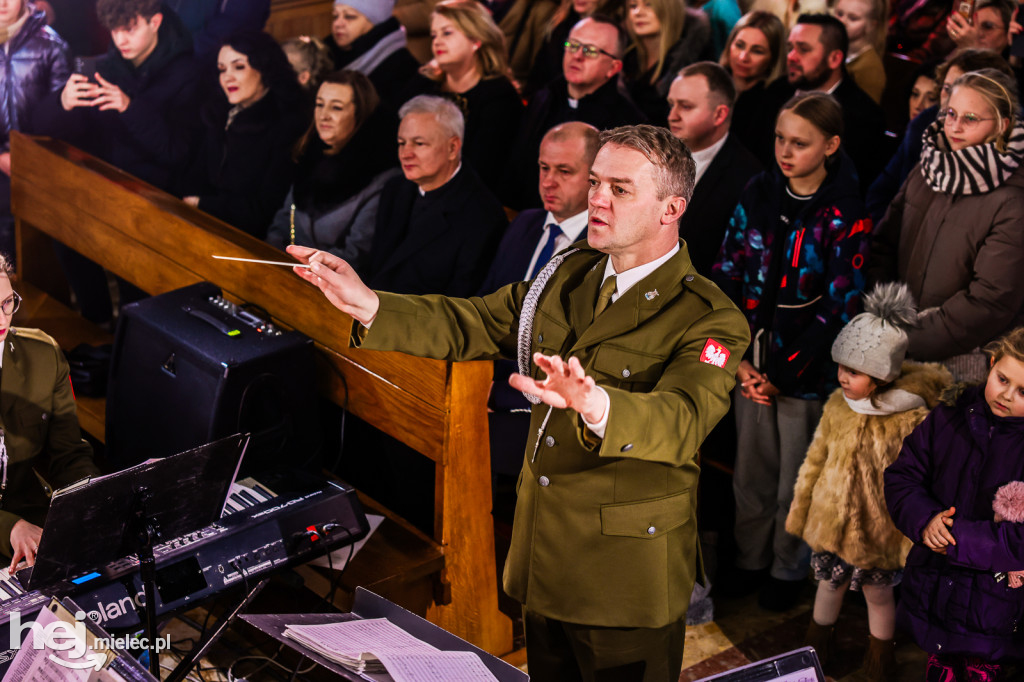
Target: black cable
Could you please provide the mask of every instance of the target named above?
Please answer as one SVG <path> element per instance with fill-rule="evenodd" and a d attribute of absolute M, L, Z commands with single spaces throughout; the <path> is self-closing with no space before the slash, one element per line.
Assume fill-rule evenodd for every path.
<path fill-rule="evenodd" d="M 351 531 L 347 528 L 343 526 L 338 527 L 345 532 L 349 542 L 348 546 L 349 552 L 344 565 L 333 577 L 331 585 L 331 589 L 328 595 L 325 599 L 329 607 L 333 607 L 333 600 L 340 583 L 341 578 L 350 565 L 354 552 L 354 543 L 352 537 Z M 328 553 L 329 565 L 331 564 L 330 553 Z"/>

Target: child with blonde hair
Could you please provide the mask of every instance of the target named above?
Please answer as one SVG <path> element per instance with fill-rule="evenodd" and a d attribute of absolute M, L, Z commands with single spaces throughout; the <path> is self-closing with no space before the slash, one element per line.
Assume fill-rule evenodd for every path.
<path fill-rule="evenodd" d="M 905 441 L 897 461 L 885 472 L 885 497 L 895 525 L 915 543 L 907 559 L 897 621 L 929 655 L 925 677 L 931 682 L 993 682 L 999 674 L 1003 659 L 1020 659 L 1024 650 L 1024 590 L 1014 588 L 1002 574 L 1024 568 L 1024 524 L 1000 521 L 992 504 L 997 492 L 1008 483 L 1024 479 L 1024 339 L 1024 329 L 1019 327 L 988 347 L 991 365 L 985 383 L 967 387 L 943 401 Z"/>

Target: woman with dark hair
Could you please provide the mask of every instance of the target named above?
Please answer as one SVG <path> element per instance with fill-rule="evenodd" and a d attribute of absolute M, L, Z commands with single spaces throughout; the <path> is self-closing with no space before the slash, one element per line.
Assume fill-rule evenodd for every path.
<path fill-rule="evenodd" d="M 683 0 L 630 0 L 625 24 L 633 43 L 623 58 L 623 71 L 630 96 L 652 124 L 666 126 L 669 109 L 667 101 L 669 87 L 682 68 L 694 62 L 712 58 L 710 43 L 710 21 L 702 11 L 687 8 Z"/>
<path fill-rule="evenodd" d="M 245 32 L 234 35 L 221 47 L 217 60 L 221 90 L 202 109 L 202 142 L 186 182 L 193 185 L 186 189 L 184 201 L 260 238 L 265 238 L 268 224 L 285 196 L 293 178 L 294 166 L 291 156 L 294 145 L 305 129 L 309 110 L 295 74 L 281 47 L 265 32 Z"/>
<path fill-rule="evenodd" d="M 357 272 L 361 270 L 372 243 L 381 190 L 386 182 L 400 173 L 397 164 L 396 133 L 397 122 L 391 114 L 381 109 L 376 92 L 368 78 L 359 72 L 343 70 L 328 75 L 318 90 L 312 125 L 300 141 L 296 152 L 297 170 L 292 189 L 269 228 L 267 241 L 281 249 L 291 244 L 313 247 L 343 257 Z"/>

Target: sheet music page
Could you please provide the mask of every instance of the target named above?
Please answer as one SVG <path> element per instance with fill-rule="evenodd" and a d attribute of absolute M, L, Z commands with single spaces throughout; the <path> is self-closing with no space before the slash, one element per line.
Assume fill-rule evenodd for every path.
<path fill-rule="evenodd" d="M 403 652 L 420 653 L 438 651 L 432 646 L 416 638 L 385 618 L 356 620 L 319 625 L 287 625 L 286 635 L 304 643 L 309 642 L 322 649 L 357 659 L 362 654 L 371 652 L 378 657 L 385 652 Z"/>
<path fill-rule="evenodd" d="M 379 658 L 384 664 L 388 672 L 396 682 L 434 682 L 441 679 L 447 682 L 498 682 L 486 667 L 478 655 L 473 652 L 459 651 L 435 651 L 424 653 L 379 654 Z"/>
<path fill-rule="evenodd" d="M 55 662 L 51 655 L 76 666 L 80 661 L 70 661 L 66 651 L 54 651 L 46 647 L 37 649 L 33 647 L 33 634 L 26 626 L 21 647 L 4 677 L 2 682 L 86 682 L 93 671 L 93 667 L 75 668 Z M 39 612 L 36 622 L 43 627 L 58 622 L 57 616 L 44 607 Z M 85 665 L 84 659 L 80 664 Z"/>

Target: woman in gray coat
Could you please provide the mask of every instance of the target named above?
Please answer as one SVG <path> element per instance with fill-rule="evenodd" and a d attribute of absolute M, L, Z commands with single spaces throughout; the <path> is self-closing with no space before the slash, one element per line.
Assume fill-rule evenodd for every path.
<path fill-rule="evenodd" d="M 379 100 L 370 80 L 358 71 L 345 70 L 329 75 L 318 89 L 313 123 L 298 145 L 296 178 L 282 208 L 276 213 L 268 232 L 267 241 L 281 249 L 290 244 L 309 246 L 330 252 L 343 258 L 359 271 L 371 246 L 381 190 L 387 181 L 398 174 L 396 143 L 396 121 L 390 113 L 378 108 Z"/>
<path fill-rule="evenodd" d="M 982 380 L 988 364 L 978 349 L 1024 321 L 1024 171 L 1024 125 L 1020 120 L 1016 85 L 1010 77 L 991 68 L 963 74 L 954 84 L 946 109 L 925 132 L 921 161 L 908 178 L 876 230 L 872 245 L 870 279 L 876 281 L 904 280 L 923 311 L 919 327 L 909 331 L 909 356 L 916 360 L 945 362 L 957 380 Z"/>

